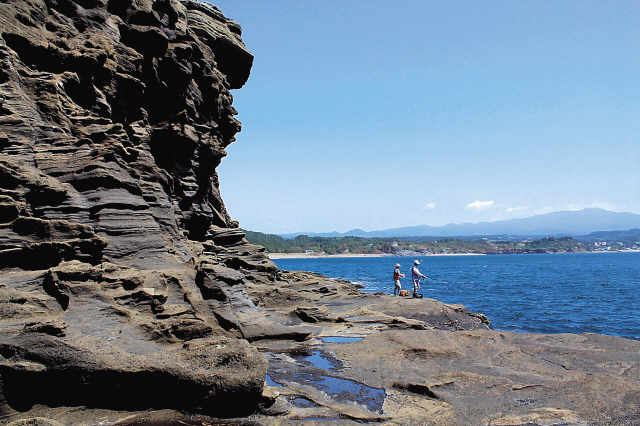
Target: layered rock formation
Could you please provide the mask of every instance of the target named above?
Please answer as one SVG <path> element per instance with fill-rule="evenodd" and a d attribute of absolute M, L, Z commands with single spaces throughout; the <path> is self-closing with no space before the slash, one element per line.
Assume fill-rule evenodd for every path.
<path fill-rule="evenodd" d="M 0 414 L 0 422 L 14 425 L 137 425 L 171 421 L 191 425 L 270 425 L 382 423 L 392 425 L 639 424 L 640 415 L 640 342 L 595 335 L 542 336 L 489 331 L 487 318 L 458 305 L 447 305 L 431 299 L 412 300 L 381 294 L 364 294 L 355 284 L 308 273 L 279 271 L 259 246 L 250 245 L 224 208 L 215 171 L 239 129 L 229 90 L 242 87 L 249 75 L 253 58 L 241 40 L 241 28 L 208 3 L 186 0 L 3 0 L 0 4 Z M 352 339 L 349 344 L 331 342 L 335 338 Z"/>
<path fill-rule="evenodd" d="M 260 247 L 249 245 L 224 207 L 215 170 L 240 127 L 229 90 L 240 88 L 248 78 L 253 58 L 242 42 L 240 26 L 211 5 L 196 1 L 158 0 L 14 0 L 0 3 L 0 315 L 0 372 L 4 397 L 10 409 L 24 409 L 36 403 L 135 408 L 165 407 L 229 413 L 254 411 L 261 398 L 266 367 L 266 359 L 247 342 L 272 336 L 302 340 L 308 335 L 268 321 L 249 299 L 243 286 L 247 280 L 270 281 L 278 271 Z M 61 381 L 67 386 L 66 392 L 50 392 Z M 244 397 L 246 404 L 228 403 Z"/>

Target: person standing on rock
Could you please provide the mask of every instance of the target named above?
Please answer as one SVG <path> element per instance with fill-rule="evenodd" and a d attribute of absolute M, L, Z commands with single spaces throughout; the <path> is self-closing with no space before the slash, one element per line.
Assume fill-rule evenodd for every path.
<path fill-rule="evenodd" d="M 417 260 L 415 260 L 414 265 L 411 270 L 412 274 L 413 286 L 413 298 L 421 298 L 421 297 L 418 293 L 420 289 L 420 282 L 419 282 L 421 278 L 426 278 L 426 276 L 419 272 L 418 265 L 421 263 Z"/>
<path fill-rule="evenodd" d="M 394 291 L 394 296 L 399 295 L 401 290 L 401 287 L 400 278 L 407 276 L 404 274 L 400 273 L 400 264 L 395 264 L 395 269 L 393 274 L 393 278 L 395 286 Z"/>

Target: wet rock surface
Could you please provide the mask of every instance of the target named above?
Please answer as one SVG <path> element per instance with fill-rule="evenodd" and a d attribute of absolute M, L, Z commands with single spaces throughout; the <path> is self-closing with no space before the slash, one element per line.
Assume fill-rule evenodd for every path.
<path fill-rule="evenodd" d="M 639 425 L 640 401 L 640 342 L 598 335 L 532 335 L 491 331 L 485 316 L 429 299 L 413 299 L 365 293 L 355 284 L 310 273 L 279 271 L 261 247 L 249 244 L 227 212 L 220 194 L 216 169 L 240 128 L 229 92 L 247 82 L 253 58 L 241 40 L 241 28 L 209 3 L 186 0 L 7 0 L 0 3 L 0 422 L 17 426 L 100 425 L 301 425 L 325 424 L 454 425 L 507 424 Z"/>
<path fill-rule="evenodd" d="M 287 416 L 291 419 L 324 417 L 341 419 L 341 424 L 356 424 L 360 422 L 414 425 L 637 425 L 640 408 L 640 342 L 615 337 L 590 334 L 541 335 L 489 330 L 485 316 L 469 312 L 461 305 L 447 305 L 434 300 L 394 297 L 384 294 L 362 294 L 350 283 L 323 280 L 312 274 L 282 272 L 289 281 L 276 291 L 261 293 L 259 284 L 251 286 L 269 315 L 283 321 L 288 314 L 291 325 L 305 323 L 315 338 L 300 345 L 270 343 L 257 346 L 269 356 L 268 383 L 290 402 L 291 409 Z M 297 314 L 302 305 L 306 311 L 324 313 L 305 320 Z M 290 304 L 286 304 L 282 293 L 289 294 Z"/>

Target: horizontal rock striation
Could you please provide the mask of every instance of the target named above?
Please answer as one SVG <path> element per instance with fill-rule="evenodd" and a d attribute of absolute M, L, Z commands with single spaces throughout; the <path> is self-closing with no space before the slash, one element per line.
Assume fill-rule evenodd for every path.
<path fill-rule="evenodd" d="M 392 425 L 640 425 L 640 342 L 598 335 L 537 335 L 492 331 L 485 316 L 430 299 L 409 299 L 380 293 L 366 294 L 356 284 L 311 273 L 279 271 L 260 246 L 249 244 L 222 202 L 216 169 L 240 128 L 229 91 L 244 86 L 254 59 L 241 40 L 241 28 L 209 3 L 185 0 L 4 0 L 0 1 L 0 413 L 2 425 L 17 426 L 181 424 L 274 425 L 378 423 Z"/>
<path fill-rule="evenodd" d="M 0 3 L 0 370 L 4 411 L 25 410 L 35 404 L 101 407 L 124 409 L 175 408 L 229 415 L 254 411 L 261 398 L 267 363 L 264 356 L 246 342 L 267 338 L 306 339 L 308 334 L 268 321 L 250 300 L 244 287 L 248 280 L 265 282 L 275 279 L 277 270 L 260 247 L 249 244 L 226 210 L 220 194 L 216 169 L 240 128 L 229 90 L 241 88 L 248 78 L 254 58 L 241 41 L 241 28 L 210 4 L 198 1 L 154 0 L 11 0 Z M 65 392 L 51 392 L 63 382 Z"/>

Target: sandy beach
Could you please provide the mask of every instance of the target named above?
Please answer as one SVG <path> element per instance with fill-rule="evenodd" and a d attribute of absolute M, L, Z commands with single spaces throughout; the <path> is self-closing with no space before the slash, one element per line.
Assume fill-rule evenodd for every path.
<path fill-rule="evenodd" d="M 269 259 L 303 259 L 326 258 L 345 258 L 376 257 L 386 257 L 389 255 L 381 254 L 348 254 L 328 255 L 325 253 L 268 253 Z"/>
<path fill-rule="evenodd" d="M 375 257 L 394 257 L 394 255 L 382 254 L 343 254 L 329 255 L 325 253 L 268 253 L 269 259 L 304 259 L 327 258 L 352 258 Z M 449 253 L 445 254 L 417 254 L 412 256 L 416 257 L 435 256 L 483 256 L 486 254 L 478 253 Z M 410 255 L 405 257 L 411 257 Z"/>

